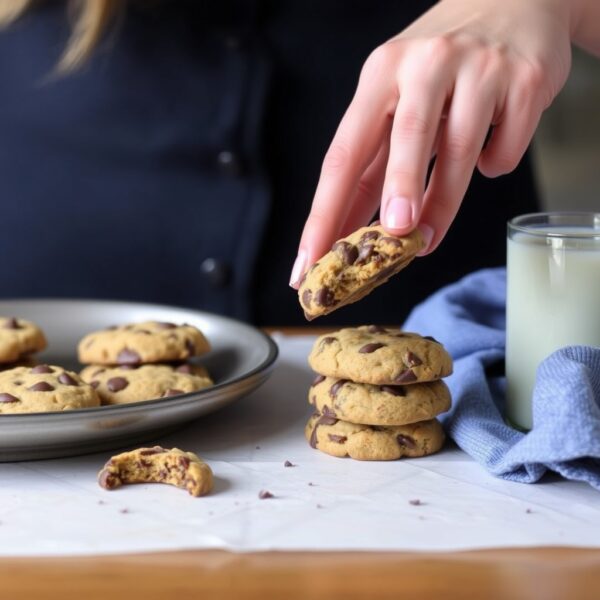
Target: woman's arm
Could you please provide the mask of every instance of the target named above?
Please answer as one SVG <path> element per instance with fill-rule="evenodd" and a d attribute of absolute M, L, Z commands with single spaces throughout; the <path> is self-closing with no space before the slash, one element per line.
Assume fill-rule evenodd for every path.
<path fill-rule="evenodd" d="M 443 238 L 459 208 L 475 167 L 490 178 L 513 171 L 526 151 L 541 116 L 566 81 L 571 65 L 570 36 L 589 49 L 599 48 L 600 0 L 442 0 L 405 30 L 376 49 L 364 64 L 355 94 L 327 152 L 311 210 L 304 229 L 290 283 L 295 287 L 303 272 L 329 249 L 336 239 L 365 224 L 380 205 L 381 223 L 392 234 L 404 234 L 418 226 L 429 243 L 424 253 L 432 252 Z M 426 190 L 425 183 L 428 166 L 434 154 L 437 159 Z M 491 125 L 494 133 L 483 147 Z M 485 220 L 485 205 L 480 210 Z"/>

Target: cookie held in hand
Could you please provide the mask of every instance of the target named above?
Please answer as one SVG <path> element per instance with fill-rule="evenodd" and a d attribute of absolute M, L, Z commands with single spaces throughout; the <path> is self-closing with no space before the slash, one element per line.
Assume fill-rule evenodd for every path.
<path fill-rule="evenodd" d="M 300 303 L 308 320 L 330 313 L 341 306 L 355 302 L 368 294 L 376 287 L 384 283 L 411 262 L 418 252 L 424 248 L 425 243 L 420 232 L 415 230 L 406 236 L 399 237 L 390 235 L 379 224 L 362 228 L 335 243 L 330 251 L 309 269 L 300 283 L 298 293 Z"/>

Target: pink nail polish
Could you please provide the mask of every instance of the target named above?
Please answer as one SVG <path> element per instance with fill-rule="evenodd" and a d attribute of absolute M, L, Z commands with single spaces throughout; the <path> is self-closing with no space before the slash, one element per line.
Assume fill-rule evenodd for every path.
<path fill-rule="evenodd" d="M 307 254 L 304 249 L 300 249 L 297 256 L 292 269 L 289 285 L 294 288 L 297 287 L 305 269 L 307 258 Z"/>
<path fill-rule="evenodd" d="M 425 246 L 416 256 L 424 256 L 428 251 L 435 233 L 432 227 L 431 227 L 425 223 L 420 223 L 418 227 L 419 231 L 420 231 L 425 242 Z"/>
<path fill-rule="evenodd" d="M 384 213 L 382 217 L 382 222 L 385 227 L 391 229 L 404 229 L 413 225 L 413 215 L 412 204 L 408 198 L 393 196 L 388 201 L 385 207 Z"/>

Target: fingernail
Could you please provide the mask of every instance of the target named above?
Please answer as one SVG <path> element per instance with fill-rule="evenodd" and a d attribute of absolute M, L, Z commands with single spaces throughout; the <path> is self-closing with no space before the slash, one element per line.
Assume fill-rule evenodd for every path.
<path fill-rule="evenodd" d="M 382 220 L 384 227 L 394 229 L 401 229 L 412 226 L 413 221 L 413 214 L 411 202 L 407 198 L 396 196 L 392 196 L 386 205 Z"/>
<path fill-rule="evenodd" d="M 418 256 L 424 256 L 427 252 L 431 244 L 434 234 L 434 230 L 428 225 L 424 223 L 420 223 L 418 228 L 421 233 L 424 240 L 425 244 L 424 248 L 416 255 Z"/>
<path fill-rule="evenodd" d="M 304 249 L 300 249 L 297 256 L 292 269 L 289 285 L 296 288 L 300 280 L 304 271 L 307 259 L 307 254 Z"/>

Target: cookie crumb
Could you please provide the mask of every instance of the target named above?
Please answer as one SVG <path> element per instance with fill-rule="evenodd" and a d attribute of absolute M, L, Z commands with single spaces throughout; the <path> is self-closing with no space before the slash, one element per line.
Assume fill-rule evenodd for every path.
<path fill-rule="evenodd" d="M 127 508 L 124 508 L 119 511 L 122 514 L 129 514 L 130 512 L 131 511 Z"/>
<path fill-rule="evenodd" d="M 99 505 L 104 505 L 107 503 L 103 500 L 98 500 L 97 503 Z"/>
<path fill-rule="evenodd" d="M 256 446 L 255 447 L 256 450 L 260 450 L 262 448 L 258 445 Z"/>
<path fill-rule="evenodd" d="M 324 507 L 323 505 L 319 504 L 317 504 L 316 507 L 318 509 L 323 509 Z"/>
<path fill-rule="evenodd" d="M 409 499 L 409 504 L 413 506 L 421 506 L 425 504 L 424 502 L 423 502 L 419 499 L 411 499 L 410 501 Z"/>
<path fill-rule="evenodd" d="M 295 467 L 296 465 L 292 463 L 288 460 L 287 459 L 284 463 L 284 467 Z"/>
<path fill-rule="evenodd" d="M 533 514 L 534 511 L 530 508 L 528 508 L 525 510 L 526 514 Z"/>
<path fill-rule="evenodd" d="M 308 486 L 309 486 L 313 487 L 317 485 L 312 482 L 308 482 Z"/>
<path fill-rule="evenodd" d="M 261 490 L 258 495 L 259 499 L 267 499 L 274 498 L 274 496 L 270 491 L 266 490 Z"/>

